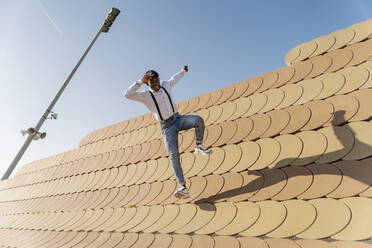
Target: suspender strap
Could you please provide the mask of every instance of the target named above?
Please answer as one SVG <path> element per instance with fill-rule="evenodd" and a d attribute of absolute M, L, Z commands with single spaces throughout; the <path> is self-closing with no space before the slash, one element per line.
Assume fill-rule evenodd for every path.
<path fill-rule="evenodd" d="M 155 98 L 152 92 L 149 90 L 149 94 L 150 93 L 155 104 L 157 110 L 159 114 L 161 121 L 163 121 L 163 118 L 160 111 L 159 107 Z"/>
<path fill-rule="evenodd" d="M 172 108 L 173 114 L 175 112 L 174 107 L 169 94 L 168 93 L 165 89 L 166 88 L 161 87 L 166 93 L 167 95 Z"/>

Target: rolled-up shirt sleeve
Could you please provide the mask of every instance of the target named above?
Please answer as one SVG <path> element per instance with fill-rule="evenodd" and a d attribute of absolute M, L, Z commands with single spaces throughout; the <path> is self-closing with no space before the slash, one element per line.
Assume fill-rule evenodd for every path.
<path fill-rule="evenodd" d="M 124 94 L 125 97 L 129 99 L 141 102 L 145 102 L 146 96 L 146 92 L 143 91 L 141 92 L 136 91 L 141 87 L 142 83 L 139 79 L 138 81 L 135 82 L 128 87 Z"/>

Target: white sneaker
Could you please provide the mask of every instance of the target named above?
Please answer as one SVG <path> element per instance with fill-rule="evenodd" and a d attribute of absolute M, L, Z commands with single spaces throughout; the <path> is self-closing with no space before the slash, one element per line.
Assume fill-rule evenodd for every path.
<path fill-rule="evenodd" d="M 212 150 L 207 148 L 202 145 L 195 145 L 195 148 L 194 153 L 197 154 L 210 155 L 212 152 Z"/>
<path fill-rule="evenodd" d="M 189 198 L 190 196 L 190 195 L 186 187 L 185 186 L 181 186 L 180 188 L 176 190 L 174 194 L 176 198 L 181 199 Z"/>

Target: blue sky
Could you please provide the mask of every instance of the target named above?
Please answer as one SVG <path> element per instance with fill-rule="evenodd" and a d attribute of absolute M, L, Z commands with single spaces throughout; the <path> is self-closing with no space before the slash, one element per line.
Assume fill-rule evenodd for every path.
<path fill-rule="evenodd" d="M 0 39 L 0 125 L 2 132 L 0 147 L 0 174 L 3 174 L 25 140 L 19 130 L 34 126 L 94 36 L 111 7 L 117 7 L 122 11 L 109 32 L 101 35 L 53 110 L 59 114 L 59 120 L 47 121 L 41 129 L 49 134 L 46 139 L 32 143 L 17 168 L 26 163 L 76 148 L 81 138 L 89 132 L 147 112 L 144 106 L 126 99 L 122 96 L 125 89 L 148 69 L 156 69 L 162 79 L 167 79 L 185 64 L 189 65 L 190 71 L 175 88 L 173 93 L 176 100 L 181 101 L 284 66 L 284 57 L 289 50 L 297 45 L 356 23 L 372 18 L 372 1 L 366 0 L 289 0 L 285 1 L 269 0 L 242 0 L 224 1 L 220 0 L 188 1 L 161 0 L 156 1 L 120 0 L 0 0 L 0 28 L 2 32 Z"/>

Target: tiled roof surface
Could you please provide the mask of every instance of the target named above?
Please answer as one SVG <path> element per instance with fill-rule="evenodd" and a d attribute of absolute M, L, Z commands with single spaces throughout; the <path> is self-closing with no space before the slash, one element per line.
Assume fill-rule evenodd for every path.
<path fill-rule="evenodd" d="M 206 125 L 204 144 L 214 150 L 210 157 L 193 154 L 195 138 L 192 130 L 180 132 L 179 139 L 182 166 L 191 197 L 179 200 L 172 195 L 177 186 L 169 158 L 164 146 L 159 126 L 150 113 L 91 132 L 82 139 L 78 148 L 24 165 L 14 177 L 0 182 L 0 245 L 7 247 L 184 247 L 288 248 L 327 247 L 349 248 L 371 247 L 372 229 L 372 110 L 370 102 L 372 95 L 372 38 L 372 28 L 370 19 L 300 45 L 288 52 L 285 59 L 289 65 L 179 103 L 178 108 L 182 114 L 196 114 L 202 116 Z"/>

